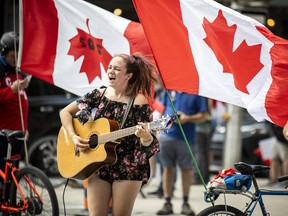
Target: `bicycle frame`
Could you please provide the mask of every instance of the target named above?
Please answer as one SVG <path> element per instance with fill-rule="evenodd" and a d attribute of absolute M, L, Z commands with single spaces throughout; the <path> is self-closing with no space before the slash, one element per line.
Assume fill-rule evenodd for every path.
<path fill-rule="evenodd" d="M 253 213 L 258 203 L 259 203 L 261 211 L 263 216 L 267 216 L 270 215 L 266 210 L 264 201 L 263 200 L 262 196 L 288 196 L 288 190 L 275 190 L 263 189 L 259 189 L 255 176 L 252 176 L 253 183 L 256 191 L 252 192 L 244 190 L 237 190 L 217 189 L 213 189 L 213 193 L 214 192 L 225 195 L 224 196 L 224 202 L 227 207 L 228 204 L 226 198 L 226 194 L 239 194 L 248 197 L 251 201 L 247 201 L 247 205 L 248 206 L 243 209 L 242 210 L 245 215 L 249 216 L 253 215 Z"/>
<path fill-rule="evenodd" d="M 263 216 L 269 215 L 266 210 L 264 202 L 262 198 L 263 195 L 267 195 L 270 196 L 275 195 L 282 196 L 286 196 L 288 195 L 288 191 L 280 190 L 267 190 L 259 189 L 255 191 L 254 195 L 254 199 L 251 199 L 251 201 L 245 210 L 244 213 L 250 216 L 251 215 L 252 215 L 258 203 L 259 203 L 261 210 Z"/>
<path fill-rule="evenodd" d="M 24 211 L 28 206 L 28 202 L 23 193 L 15 175 L 15 171 L 16 173 L 19 169 L 14 166 L 12 162 L 6 161 L 5 164 L 5 172 L 3 172 L 0 168 L 0 175 L 1 177 L 4 181 L 3 189 L 3 193 L 0 208 L 1 210 L 9 212 L 17 212 Z M 8 199 L 8 195 L 9 191 L 7 191 L 9 182 L 9 178 L 11 175 L 12 179 L 16 186 L 18 191 L 20 194 L 22 201 L 23 201 L 22 206 L 18 207 L 14 207 L 10 205 L 8 204 L 10 203 L 4 202 Z M 43 204 L 43 200 L 42 198 L 33 185 L 26 175 L 25 178 L 25 180 L 28 184 L 30 188 L 37 196 L 41 201 Z"/>

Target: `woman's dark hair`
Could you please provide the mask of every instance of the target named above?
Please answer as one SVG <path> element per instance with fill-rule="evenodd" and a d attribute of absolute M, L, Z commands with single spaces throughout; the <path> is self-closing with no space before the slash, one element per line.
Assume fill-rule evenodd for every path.
<path fill-rule="evenodd" d="M 156 79 L 157 70 L 156 66 L 153 64 L 152 60 L 139 53 L 136 53 L 132 55 L 131 56 L 126 54 L 117 54 L 113 56 L 115 57 L 119 57 L 123 58 L 126 63 L 126 67 L 127 73 L 131 73 L 133 74 L 129 81 L 129 86 L 127 94 L 132 96 L 135 97 L 138 93 L 142 93 L 143 94 L 149 98 L 151 98 L 154 93 L 151 91 L 153 91 L 152 86 L 157 83 L 157 77 Z"/>

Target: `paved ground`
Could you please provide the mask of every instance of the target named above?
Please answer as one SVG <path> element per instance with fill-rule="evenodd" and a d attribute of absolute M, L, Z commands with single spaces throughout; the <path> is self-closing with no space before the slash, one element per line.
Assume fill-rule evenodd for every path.
<path fill-rule="evenodd" d="M 67 186 L 64 198 L 66 210 L 66 215 L 75 215 L 88 215 L 88 213 L 85 209 L 84 204 L 84 189 L 80 188 L 72 188 L 71 186 Z M 148 197 L 150 196 L 143 197 L 140 193 L 135 204 L 132 216 L 149 216 L 156 215 L 156 212 L 163 206 L 164 200 L 156 197 Z M 288 197 L 274 196 L 267 197 L 267 196 L 263 198 L 265 202 L 267 211 L 274 216 L 288 216 Z M 210 206 L 211 204 L 206 203 L 203 198 L 204 185 L 191 185 L 191 194 L 189 202 L 194 211 L 198 213 L 205 208 Z M 182 203 L 181 196 L 181 190 L 180 181 L 177 181 L 173 199 L 174 215 L 180 215 L 181 207 Z M 225 198 L 232 206 L 240 208 L 240 204 L 245 205 L 245 200 L 248 200 L 243 196 L 230 195 Z M 62 185 L 55 188 L 56 190 L 60 207 L 61 215 L 65 215 L 64 213 L 63 196 L 63 192 L 64 186 Z M 156 190 L 159 180 L 156 178 L 150 182 L 150 184 L 143 188 L 143 192 L 146 196 L 148 192 Z M 268 180 L 266 179 L 258 179 L 259 186 L 269 189 L 276 189 L 281 188 L 277 186 L 269 187 L 267 186 Z M 224 198 L 220 196 L 217 200 L 215 204 L 220 204 L 224 202 Z M 261 215 L 260 211 L 258 206 L 254 215 Z"/>

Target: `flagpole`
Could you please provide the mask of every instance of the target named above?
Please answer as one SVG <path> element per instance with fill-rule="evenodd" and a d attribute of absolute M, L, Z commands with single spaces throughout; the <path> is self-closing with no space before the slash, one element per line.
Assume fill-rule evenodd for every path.
<path fill-rule="evenodd" d="M 224 144 L 224 149 L 223 153 L 224 153 L 223 160 L 223 164 L 224 168 L 233 167 L 235 162 L 241 161 L 242 144 L 241 139 L 241 130 L 240 125 L 242 117 L 242 111 L 240 107 L 230 104 L 228 104 L 228 112 L 230 116 L 228 123 L 227 121 L 226 132 L 226 138 Z"/>
<path fill-rule="evenodd" d="M 18 84 L 18 91 L 19 108 L 20 116 L 22 131 L 26 132 L 25 133 L 25 138 L 23 139 L 24 145 L 25 161 L 25 165 L 28 166 L 29 164 L 28 152 L 27 145 L 27 131 L 25 130 L 23 113 L 21 96 L 20 93 L 20 87 Z M 15 36 L 16 34 L 16 5 L 15 0 L 13 0 L 13 29 Z M 18 81 L 19 79 L 19 74 L 20 70 L 19 65 L 19 52 L 17 57 L 15 54 L 15 60 L 17 62 L 16 69 L 16 77 Z M 21 10 L 22 8 L 22 1 L 19 1 L 19 18 L 20 20 L 22 16 Z M 15 53 L 16 53 L 16 40 L 14 40 Z M 21 23 L 21 19 L 20 21 L 20 29 L 22 29 Z M 20 35 L 20 39 L 22 36 L 23 35 Z M 19 48 L 18 50 L 20 52 L 21 52 Z"/>

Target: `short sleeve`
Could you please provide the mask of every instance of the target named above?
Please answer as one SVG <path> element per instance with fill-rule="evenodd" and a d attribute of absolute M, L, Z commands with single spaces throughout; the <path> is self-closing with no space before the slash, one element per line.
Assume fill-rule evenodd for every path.
<path fill-rule="evenodd" d="M 81 123 L 84 124 L 88 121 L 93 119 L 91 115 L 92 109 L 96 107 L 100 102 L 101 98 L 101 93 L 98 89 L 94 89 L 83 96 L 77 100 L 76 99 L 77 106 L 79 109 L 79 110 L 76 114 L 76 116 Z"/>

